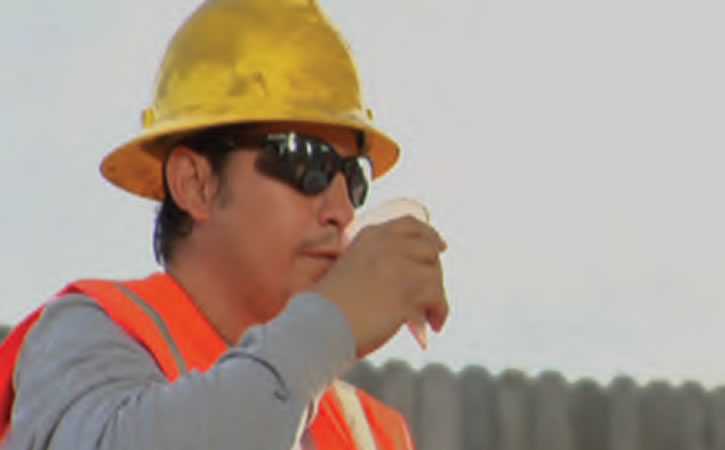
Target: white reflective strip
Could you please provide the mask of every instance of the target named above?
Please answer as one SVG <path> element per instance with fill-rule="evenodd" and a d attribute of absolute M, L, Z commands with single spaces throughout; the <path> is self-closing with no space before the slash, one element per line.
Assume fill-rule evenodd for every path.
<path fill-rule="evenodd" d="M 306 412 L 303 416 L 299 426 L 298 432 L 297 432 L 292 450 L 318 450 L 311 436 L 310 429 L 319 411 L 319 404 L 324 393 L 318 395 L 308 407 Z"/>
<path fill-rule="evenodd" d="M 350 428 L 357 446 L 358 450 L 377 450 L 377 446 L 374 438 L 373 433 L 361 404 L 355 387 L 338 379 L 334 384 L 337 396 L 340 401 L 345 418 Z"/>
<path fill-rule="evenodd" d="M 293 441 L 293 446 L 291 450 L 305 450 L 302 443 L 305 435 L 306 415 L 305 413 L 300 419 L 300 424 L 299 422 L 298 428 Z"/>
<path fill-rule="evenodd" d="M 312 438 L 309 428 L 304 434 L 299 445 L 299 450 L 318 450 L 317 446 Z"/>
<path fill-rule="evenodd" d="M 187 373 L 187 369 L 185 361 L 166 324 L 156 310 L 155 310 L 139 296 L 137 294 L 121 283 L 117 283 L 116 285 L 127 297 L 130 300 L 142 308 L 153 321 L 166 341 L 173 356 L 180 374 L 183 375 Z"/>

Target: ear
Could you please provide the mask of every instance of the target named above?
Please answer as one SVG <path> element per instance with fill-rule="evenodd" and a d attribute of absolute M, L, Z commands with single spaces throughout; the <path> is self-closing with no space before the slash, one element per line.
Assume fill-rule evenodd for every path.
<path fill-rule="evenodd" d="M 179 146 L 172 150 L 165 167 L 165 173 L 168 185 L 169 191 L 179 208 L 188 213 L 195 222 L 201 222 L 206 220 L 210 217 L 218 184 L 218 180 L 213 171 L 207 159 L 185 146 Z"/>

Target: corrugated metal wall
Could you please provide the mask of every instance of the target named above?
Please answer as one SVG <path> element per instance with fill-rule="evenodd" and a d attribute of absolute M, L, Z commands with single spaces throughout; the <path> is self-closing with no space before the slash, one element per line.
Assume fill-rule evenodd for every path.
<path fill-rule="evenodd" d="M 392 362 L 377 370 L 368 364 L 361 364 L 347 376 L 348 380 L 370 392 L 401 411 L 407 416 L 420 450 L 691 450 L 725 450 L 725 388 L 707 391 L 698 383 L 686 383 L 678 387 L 660 381 L 639 388 L 631 378 L 620 377 L 607 386 L 601 386 L 588 379 L 569 384 L 558 372 L 547 372 L 536 378 L 527 377 L 524 373 L 512 370 L 495 377 L 481 367 L 470 367 L 456 375 L 441 365 L 430 365 L 417 373 L 401 362 Z"/>
<path fill-rule="evenodd" d="M 417 372 L 402 362 L 392 362 L 379 369 L 365 362 L 357 366 L 346 378 L 399 410 L 407 417 L 420 450 L 725 450 L 725 387 L 708 391 L 695 382 L 674 386 L 661 382 L 639 387 L 630 377 L 620 377 L 606 387 L 589 380 L 568 383 L 558 372 L 546 372 L 534 379 L 519 371 L 511 370 L 494 377 L 481 367 L 469 367 L 459 373 L 453 373 L 441 365 L 430 365 Z M 0 341 L 8 329 L 0 327 Z"/>

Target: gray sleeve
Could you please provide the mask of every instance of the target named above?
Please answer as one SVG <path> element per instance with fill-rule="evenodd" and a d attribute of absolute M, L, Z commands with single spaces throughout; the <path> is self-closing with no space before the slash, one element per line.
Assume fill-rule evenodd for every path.
<path fill-rule="evenodd" d="M 15 373 L 16 398 L 13 411 L 13 427 L 5 447 L 14 450 L 89 450 L 93 449 L 166 450 L 247 450 L 286 450 L 292 447 L 305 413 L 316 397 L 355 360 L 354 338 L 344 317 L 336 306 L 311 293 L 295 297 L 284 313 L 266 325 L 252 328 L 240 345 L 234 347 L 207 373 L 190 372 L 172 384 L 167 381 L 149 354 L 114 323 L 94 301 L 78 296 L 51 303 L 26 340 Z"/>

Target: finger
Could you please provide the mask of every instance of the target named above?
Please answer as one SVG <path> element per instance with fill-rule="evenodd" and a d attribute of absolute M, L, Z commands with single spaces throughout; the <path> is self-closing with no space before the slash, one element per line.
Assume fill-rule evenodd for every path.
<path fill-rule="evenodd" d="M 434 280 L 429 291 L 429 305 L 426 309 L 426 316 L 431 327 L 435 332 L 440 332 L 444 325 L 450 313 L 450 307 L 444 285 L 442 268 L 439 263 L 430 278 Z"/>
<path fill-rule="evenodd" d="M 407 241 L 400 243 L 401 248 L 400 251 L 408 260 L 415 263 L 422 264 L 435 268 L 440 266 L 440 254 L 437 248 L 430 242 L 426 240 L 416 239 L 408 239 Z"/>
<path fill-rule="evenodd" d="M 425 239 L 432 243 L 440 252 L 447 250 L 447 244 L 437 230 L 428 224 L 419 220 L 412 216 L 406 216 L 389 222 L 389 225 L 394 232 L 403 235 L 419 239 Z"/>
<path fill-rule="evenodd" d="M 440 296 L 438 301 L 426 309 L 426 318 L 432 329 L 437 333 L 441 331 L 447 321 L 450 311 L 450 307 L 444 291 Z"/>

